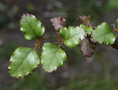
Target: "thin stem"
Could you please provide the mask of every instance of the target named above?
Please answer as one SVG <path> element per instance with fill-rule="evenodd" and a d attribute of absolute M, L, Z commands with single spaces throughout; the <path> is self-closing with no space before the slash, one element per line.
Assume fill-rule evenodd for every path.
<path fill-rule="evenodd" d="M 37 47 L 39 50 L 43 41 L 43 38 L 39 38 L 41 39 L 36 39 L 36 43 L 34 49 L 34 51 Z"/>
<path fill-rule="evenodd" d="M 114 33 L 118 31 L 118 30 L 115 26 L 115 24 L 111 25 L 113 26 L 113 31 Z"/>
<path fill-rule="evenodd" d="M 61 48 L 64 43 L 65 42 L 61 42 L 58 47 Z"/>
<path fill-rule="evenodd" d="M 53 36 L 49 36 L 45 38 L 43 38 L 43 40 L 47 40 L 51 38 L 57 38 Z"/>

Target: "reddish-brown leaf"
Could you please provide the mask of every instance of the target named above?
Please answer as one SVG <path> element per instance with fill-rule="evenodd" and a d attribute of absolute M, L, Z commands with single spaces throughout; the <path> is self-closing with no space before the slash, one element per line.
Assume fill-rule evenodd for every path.
<path fill-rule="evenodd" d="M 86 25 L 89 26 L 90 24 L 90 16 L 80 16 L 78 19 L 81 23 Z"/>
<path fill-rule="evenodd" d="M 92 56 L 95 50 L 95 44 L 91 42 L 89 42 L 91 41 L 87 39 L 89 38 L 85 38 L 85 39 L 81 41 L 81 54 L 82 52 L 83 56 L 90 57 Z"/>
<path fill-rule="evenodd" d="M 52 24 L 57 31 L 58 31 L 62 28 L 66 26 L 66 19 L 65 19 L 61 17 L 55 17 L 50 20 L 52 23 Z"/>

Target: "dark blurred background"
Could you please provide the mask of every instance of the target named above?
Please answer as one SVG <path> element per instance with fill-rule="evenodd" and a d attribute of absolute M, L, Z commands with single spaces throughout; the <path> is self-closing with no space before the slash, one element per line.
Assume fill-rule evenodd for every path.
<path fill-rule="evenodd" d="M 80 51 L 80 47 L 76 47 L 70 49 L 66 47 L 64 48 L 67 53 L 68 58 L 62 67 L 58 68 L 58 70 L 54 72 L 50 73 L 48 73 L 41 69 L 41 66 L 37 69 L 30 75 L 24 78 L 25 79 L 18 78 L 20 79 L 11 78 L 9 73 L 8 72 L 9 59 L 11 54 L 15 49 L 16 48 L 20 46 L 26 46 L 33 47 L 34 45 L 34 41 L 29 41 L 25 40 L 23 35 L 24 34 L 19 31 L 19 26 L 21 15 L 24 13 L 31 13 L 35 15 L 38 17 L 46 28 L 46 32 L 45 34 L 51 35 L 55 35 L 55 31 L 53 27 L 50 22 L 50 18 L 57 16 L 59 16 L 63 17 L 67 19 L 67 24 L 72 25 L 78 25 L 81 23 L 76 18 L 82 15 L 90 15 L 91 17 L 91 22 L 97 25 L 104 21 L 109 22 L 107 23 L 111 24 L 115 23 L 117 18 L 118 18 L 118 0 L 0 0 L 0 90 L 118 90 L 118 51 L 114 49 L 109 46 L 102 45 L 98 45 L 96 49 L 95 54 L 89 59 L 87 59 L 81 55 Z"/>

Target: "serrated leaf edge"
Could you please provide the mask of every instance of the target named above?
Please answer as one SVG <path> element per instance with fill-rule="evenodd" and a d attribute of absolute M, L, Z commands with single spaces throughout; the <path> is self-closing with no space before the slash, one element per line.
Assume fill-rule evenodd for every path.
<path fill-rule="evenodd" d="M 16 76 L 12 76 L 12 73 L 10 71 L 11 70 L 10 63 L 11 65 L 12 61 L 9 61 L 10 64 L 9 63 L 8 70 L 10 70 L 8 72 L 10 73 L 10 77 L 15 78 L 24 78 L 24 77 L 29 75 L 37 68 L 38 68 L 39 65 L 41 60 L 40 59 L 39 64 L 38 64 L 33 68 L 35 69 L 30 72 L 27 72 L 26 75 L 22 76 L 20 75 Z M 13 55 L 15 51 L 14 51 L 11 56 Z M 19 48 L 23 48 L 23 47 L 17 47 Z M 36 51 L 32 49 L 31 51 Z M 28 48 L 29 47 L 25 47 L 24 48 Z M 17 49 L 17 48 L 16 47 L 16 49 Z"/>
<path fill-rule="evenodd" d="M 64 63 L 66 61 L 67 57 L 66 52 L 65 54 L 66 56 L 64 61 L 57 67 L 54 67 L 56 68 L 51 71 L 49 71 L 45 69 L 43 64 L 41 62 L 40 65 L 41 65 L 43 70 L 46 72 L 51 73 L 57 71 L 57 69 L 61 67 Z M 47 44 L 54 44 L 55 45 L 54 43 L 46 43 L 42 46 L 46 45 Z M 41 57 L 42 55 L 42 53 L 44 52 L 41 52 Z M 62 48 L 59 49 L 61 49 L 65 52 Z M 43 51 L 43 47 L 42 48 Z M 56 46 L 57 46 L 58 45 L 56 45 Z M 58 48 L 59 48 L 59 47 L 58 46 Z M 42 59 L 41 58 L 41 60 L 42 60 Z"/>

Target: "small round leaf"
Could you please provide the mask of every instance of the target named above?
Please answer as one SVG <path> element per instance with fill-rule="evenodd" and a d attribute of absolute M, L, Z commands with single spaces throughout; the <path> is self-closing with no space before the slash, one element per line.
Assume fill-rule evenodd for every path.
<path fill-rule="evenodd" d="M 44 69 L 46 70 L 44 71 L 51 72 L 55 70 L 60 66 L 64 64 L 63 63 L 66 59 L 66 55 L 65 51 L 64 51 L 60 48 L 55 45 L 56 44 L 50 43 L 45 43 L 42 48 L 41 60 L 41 64 L 42 64 Z"/>
<path fill-rule="evenodd" d="M 33 50 L 30 48 L 22 47 L 20 47 L 16 49 L 13 53 L 13 54 L 10 59 L 10 64 L 8 68 L 9 68 L 9 71 L 12 77 L 17 77 L 15 78 L 22 77 L 23 77 L 29 74 L 37 67 L 38 67 L 39 62 L 40 64 L 40 60 L 38 56 L 38 55 L 35 50 Z"/>
<path fill-rule="evenodd" d="M 93 40 L 96 41 L 101 44 L 104 43 L 108 45 L 108 44 L 112 44 L 110 45 L 114 44 L 115 40 L 116 39 L 114 34 L 112 33 L 112 29 L 109 24 L 108 24 L 105 22 L 97 26 L 95 30 L 93 32 Z"/>
<path fill-rule="evenodd" d="M 84 28 L 70 26 L 68 28 L 66 27 L 61 29 L 60 32 L 61 36 L 64 40 L 64 44 L 69 47 L 72 48 L 70 47 L 74 47 L 79 44 L 80 44 L 80 41 L 83 40 L 86 34 L 84 30 L 82 29 Z"/>
<path fill-rule="evenodd" d="M 44 26 L 42 26 L 40 21 L 33 15 L 26 14 L 25 16 L 25 13 L 22 17 L 21 21 L 20 25 L 21 23 L 20 31 L 24 32 L 24 36 L 26 40 L 34 40 L 38 38 L 42 37 L 45 31 L 45 30 Z"/>

